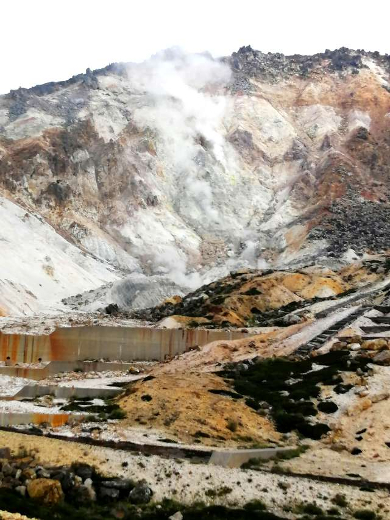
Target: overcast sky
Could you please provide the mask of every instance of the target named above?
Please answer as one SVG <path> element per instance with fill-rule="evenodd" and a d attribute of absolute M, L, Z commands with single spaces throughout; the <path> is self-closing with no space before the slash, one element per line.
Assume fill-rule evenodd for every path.
<path fill-rule="evenodd" d="M 0 33 L 1 57 L 0 94 L 20 86 L 27 87 L 44 82 L 62 80 L 90 68 L 98 68 L 117 61 L 141 61 L 157 51 L 177 44 L 189 51 L 209 51 L 215 56 L 229 54 L 245 44 L 265 52 L 304 53 L 309 54 L 343 46 L 390 53 L 389 23 L 390 5 L 389 0 L 266 0 L 196 0 L 192 2 L 181 0 L 11 0 L 2 0 L 0 7 Z"/>

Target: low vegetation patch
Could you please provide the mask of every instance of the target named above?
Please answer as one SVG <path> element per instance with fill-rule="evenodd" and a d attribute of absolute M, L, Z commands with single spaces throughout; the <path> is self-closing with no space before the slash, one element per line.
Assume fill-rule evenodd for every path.
<path fill-rule="evenodd" d="M 237 421 L 233 420 L 234 419 L 230 419 L 227 421 L 227 425 L 226 428 L 232 432 L 236 432 L 238 428 L 238 424 Z"/>
<path fill-rule="evenodd" d="M 337 405 L 330 401 L 322 401 L 317 407 L 314 401 L 320 394 L 321 390 L 320 385 L 339 386 L 343 383 L 340 372 L 355 371 L 359 368 L 365 368 L 369 360 L 362 357 L 351 358 L 349 351 L 340 350 L 327 353 L 316 357 L 315 362 L 326 367 L 319 370 L 312 370 L 313 361 L 309 359 L 296 361 L 280 358 L 262 359 L 251 365 L 245 370 L 241 370 L 240 364 L 228 364 L 223 374 L 233 385 L 236 392 L 247 397 L 246 404 L 255 409 L 261 409 L 261 403 L 265 401 L 270 407 L 270 414 L 279 432 L 286 433 L 296 430 L 301 436 L 318 440 L 331 429 L 326 424 L 313 421 L 319 410 L 330 414 L 337 410 Z"/>
<path fill-rule="evenodd" d="M 111 419 L 122 419 L 126 417 L 126 414 L 117 403 L 110 399 L 103 400 L 103 404 L 94 404 L 92 400 L 88 398 L 71 398 L 69 403 L 61 407 L 61 411 L 75 411 L 84 413 L 90 415 L 89 419 L 95 422 L 104 421 Z"/>
<path fill-rule="evenodd" d="M 355 511 L 354 516 L 353 514 L 354 518 L 355 518 L 359 520 L 375 520 L 377 517 L 376 513 L 372 511 L 368 510 L 364 509 L 366 510 L 361 510 Z"/>
<path fill-rule="evenodd" d="M 341 494 L 337 494 L 331 499 L 332 503 L 333 503 L 338 506 L 344 508 L 348 506 L 348 503 L 346 499 L 345 495 Z"/>
<path fill-rule="evenodd" d="M 220 395 L 233 398 L 234 399 L 239 399 L 243 397 L 242 395 L 232 391 L 221 389 L 209 389 L 208 391 L 213 394 L 218 395 Z"/>
<path fill-rule="evenodd" d="M 340 511 L 336 508 L 330 508 L 327 512 L 328 515 L 333 516 L 341 516 L 341 515 Z"/>
<path fill-rule="evenodd" d="M 280 452 L 277 453 L 277 459 L 282 460 L 290 460 L 297 457 L 306 452 L 309 448 L 310 447 L 306 445 L 302 445 L 298 447 L 297 448 L 286 451 Z"/>
<path fill-rule="evenodd" d="M 320 507 L 313 503 L 309 503 L 307 504 L 302 504 L 297 507 L 297 512 L 315 516 L 322 515 L 323 511 Z"/>
<path fill-rule="evenodd" d="M 248 503 L 244 506 L 244 509 L 248 511 L 264 511 L 267 509 L 265 505 L 261 500 L 257 499 L 255 499 Z"/>
<path fill-rule="evenodd" d="M 143 520 L 166 520 L 171 516 L 180 511 L 183 516 L 184 520 L 197 520 L 201 519 L 214 520 L 283 520 L 281 517 L 267 511 L 264 505 L 259 501 L 254 501 L 241 508 L 231 508 L 217 505 L 207 506 L 202 503 L 196 503 L 190 506 L 184 505 L 171 500 L 164 500 L 160 503 L 156 503 L 144 505 L 135 505 L 125 501 L 111 501 L 106 504 L 100 505 L 92 503 L 87 506 L 77 506 L 64 502 L 55 506 L 41 505 L 28 498 L 6 489 L 0 489 L 0 509 L 25 515 L 29 517 L 36 517 L 42 520 L 102 520 L 115 519 L 132 520 L 136 519 Z"/>
<path fill-rule="evenodd" d="M 221 497 L 231 493 L 233 489 L 227 486 L 224 486 L 218 489 L 212 489 L 206 490 L 205 495 L 212 498 Z"/>
<path fill-rule="evenodd" d="M 241 468 L 246 469 L 259 469 L 271 460 L 275 460 L 276 458 L 276 463 L 281 460 L 290 460 L 299 456 L 310 448 L 306 445 L 303 445 L 291 450 L 281 452 L 277 452 L 273 458 L 271 459 L 252 458 L 248 461 L 242 464 Z M 274 447 L 272 446 L 264 446 L 264 448 Z"/>
<path fill-rule="evenodd" d="M 334 402 L 330 401 L 323 401 L 319 403 L 318 403 L 317 407 L 319 411 L 326 413 L 333 413 L 337 411 L 338 409 L 338 407 Z"/>

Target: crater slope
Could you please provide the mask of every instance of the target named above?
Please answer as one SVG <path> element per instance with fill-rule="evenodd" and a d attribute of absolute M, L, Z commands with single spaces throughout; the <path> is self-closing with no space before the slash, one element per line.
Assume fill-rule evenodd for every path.
<path fill-rule="evenodd" d="M 101 70 L 89 71 L 65 81 L 16 90 L 0 97 L 0 191 L 4 225 L 0 229 L 2 258 L 18 259 L 11 267 L 0 266 L 2 313 L 29 312 L 36 307 L 135 273 L 163 276 L 181 288 L 195 288 L 240 267 L 281 267 L 315 262 L 329 264 L 354 258 L 362 253 L 387 251 L 389 244 L 389 119 L 390 115 L 389 56 L 344 49 L 308 56 L 288 56 L 262 53 L 245 46 L 231 56 L 216 60 L 207 55 L 187 55 L 175 49 L 162 52 L 141 64 L 113 64 Z M 89 258 L 88 273 L 80 283 L 75 273 Z M 24 278 L 20 257 L 28 258 L 29 281 Z M 36 232 L 46 237 L 44 249 L 34 237 Z M 81 259 L 77 261 L 62 257 L 64 251 Z M 22 301 L 11 309 L 9 302 L 12 298 Z M 30 253 L 31 247 L 45 253 Z"/>

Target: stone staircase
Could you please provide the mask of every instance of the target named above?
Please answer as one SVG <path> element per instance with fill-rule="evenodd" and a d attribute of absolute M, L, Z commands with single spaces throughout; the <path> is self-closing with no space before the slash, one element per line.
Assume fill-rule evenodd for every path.
<path fill-rule="evenodd" d="M 372 307 L 369 306 L 361 306 L 344 318 L 338 321 L 333 324 L 328 328 L 324 330 L 305 344 L 299 347 L 296 352 L 299 355 L 306 355 L 312 351 L 317 350 L 323 346 L 327 342 L 331 339 L 341 330 L 346 327 L 366 312 Z"/>

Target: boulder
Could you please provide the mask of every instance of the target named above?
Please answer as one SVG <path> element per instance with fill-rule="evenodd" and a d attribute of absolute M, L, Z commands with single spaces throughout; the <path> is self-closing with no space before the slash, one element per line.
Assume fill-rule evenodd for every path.
<path fill-rule="evenodd" d="M 13 489 L 22 484 L 19 480 L 16 479 L 11 476 L 7 476 L 2 478 L 1 485 L 2 488 Z"/>
<path fill-rule="evenodd" d="M 100 498 L 105 499 L 109 499 L 113 500 L 119 498 L 120 491 L 119 489 L 104 487 L 106 486 L 102 486 L 99 488 L 99 492 Z"/>
<path fill-rule="evenodd" d="M 388 349 L 388 344 L 387 340 L 382 338 L 377 338 L 379 339 L 366 340 L 362 342 L 361 347 L 362 349 L 369 350 L 384 350 Z"/>
<path fill-rule="evenodd" d="M 65 470 L 59 470 L 61 469 L 56 470 L 54 469 L 51 474 L 51 478 L 55 480 L 59 480 L 62 483 L 66 475 L 67 474 Z M 63 489 L 65 489 L 63 485 Z"/>
<path fill-rule="evenodd" d="M 338 341 L 333 344 L 331 348 L 331 351 L 336 351 L 343 350 L 347 349 L 347 344 L 346 342 L 342 342 Z"/>
<path fill-rule="evenodd" d="M 96 493 L 94 488 L 93 485 L 92 479 L 86 479 L 84 485 L 84 486 L 88 491 L 89 497 L 91 501 L 95 501 L 96 499 Z"/>
<path fill-rule="evenodd" d="M 384 391 L 376 393 L 377 394 L 370 395 L 370 400 L 371 398 L 372 403 L 377 403 L 384 400 L 388 399 L 390 396 L 390 392 L 386 390 L 384 390 Z"/>
<path fill-rule="evenodd" d="M 88 504 L 92 502 L 96 501 L 96 493 L 93 487 L 91 479 L 86 479 L 85 484 L 73 487 L 69 492 L 67 496 L 71 499 L 71 501 L 78 505 Z"/>
<path fill-rule="evenodd" d="M 179 511 L 176 512 L 176 513 L 169 517 L 169 520 L 183 520 L 183 516 L 181 512 Z"/>
<path fill-rule="evenodd" d="M 350 344 L 358 343 L 360 344 L 362 339 L 361 336 L 356 335 L 354 336 L 344 338 L 347 343 Z"/>
<path fill-rule="evenodd" d="M 118 478 L 118 479 L 109 480 L 101 482 L 101 486 L 105 487 L 106 488 L 111 488 L 115 489 L 128 491 L 134 488 L 135 484 L 132 480 L 128 479 L 122 479 Z"/>
<path fill-rule="evenodd" d="M 76 482 L 74 473 L 69 471 L 65 473 L 62 477 L 57 479 L 60 480 L 63 490 L 66 492 L 75 486 Z"/>
<path fill-rule="evenodd" d="M 383 365 L 390 365 L 390 351 L 389 351 L 385 350 L 387 351 L 382 351 L 375 355 L 375 356 L 373 359 L 374 362 Z"/>
<path fill-rule="evenodd" d="M 291 314 L 291 315 L 284 316 L 282 319 L 283 324 L 288 325 L 292 325 L 300 323 L 302 321 L 301 317 L 300 317 L 295 314 Z"/>
<path fill-rule="evenodd" d="M 29 497 L 43 504 L 48 505 L 54 505 L 59 503 L 63 500 L 64 496 L 60 482 L 56 480 L 42 478 L 38 478 L 28 482 L 27 486 L 27 490 Z"/>
<path fill-rule="evenodd" d="M 349 345 L 349 349 L 352 351 L 357 351 L 361 349 L 361 345 L 358 343 L 352 343 Z"/>
<path fill-rule="evenodd" d="M 84 463 L 76 463 L 72 464 L 72 469 L 74 473 L 78 476 L 84 481 L 85 479 L 92 478 L 95 472 L 94 468 L 88 464 Z"/>
<path fill-rule="evenodd" d="M 129 495 L 129 499 L 131 503 L 136 504 L 145 504 L 149 503 L 153 495 L 152 489 L 147 485 L 146 481 L 141 481 L 130 491 Z"/>
<path fill-rule="evenodd" d="M 10 459 L 11 457 L 11 453 L 10 448 L 6 447 L 2 447 L 4 448 L 0 448 L 0 459 Z"/>
<path fill-rule="evenodd" d="M 25 468 L 22 472 L 22 477 L 26 480 L 32 480 L 36 478 L 36 473 L 34 469 L 30 468 Z"/>
<path fill-rule="evenodd" d="M 111 303 L 105 307 L 105 312 L 110 315 L 115 315 L 119 313 L 119 309 L 118 305 L 114 303 Z"/>
<path fill-rule="evenodd" d="M 19 493 L 20 495 L 24 497 L 26 494 L 26 486 L 20 485 L 22 486 L 17 486 L 15 489 L 15 491 Z"/>
<path fill-rule="evenodd" d="M 37 467 L 36 471 L 38 479 L 39 478 L 50 478 L 51 475 L 50 474 L 45 468 L 42 468 L 38 469 Z"/>
<path fill-rule="evenodd" d="M 2 463 L 2 472 L 4 475 L 5 476 L 10 476 L 16 473 L 16 472 L 12 466 L 6 461 Z"/>

